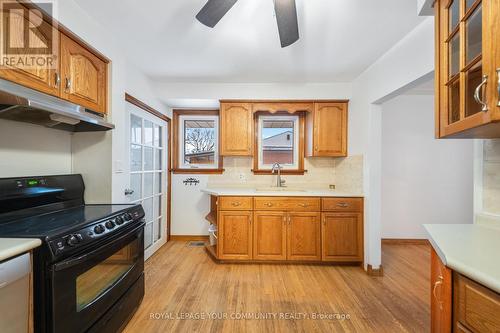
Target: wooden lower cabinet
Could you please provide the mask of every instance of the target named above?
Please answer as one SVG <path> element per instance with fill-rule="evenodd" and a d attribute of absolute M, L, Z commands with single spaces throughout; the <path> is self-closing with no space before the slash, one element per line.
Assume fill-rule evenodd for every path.
<path fill-rule="evenodd" d="M 253 259 L 258 260 L 286 260 L 287 254 L 287 216 L 285 212 L 278 212 L 258 211 L 254 213 L 253 238 Z"/>
<path fill-rule="evenodd" d="M 468 333 L 481 333 L 500 332 L 500 294 L 495 292 L 476 282 L 446 267 L 437 254 L 432 248 L 431 255 L 431 333 L 459 333 L 463 332 Z"/>
<path fill-rule="evenodd" d="M 322 219 L 323 223 L 322 228 L 322 261 L 363 261 L 363 219 L 361 213 L 322 213 Z"/>
<path fill-rule="evenodd" d="M 342 262 L 363 263 L 363 198 L 347 198 L 351 204 L 346 206 L 342 201 L 329 203 L 323 207 L 331 211 L 321 212 L 322 206 L 321 202 L 328 198 L 294 197 L 241 197 L 231 196 L 221 197 L 211 196 L 211 211 L 206 217 L 209 222 L 217 225 L 217 244 L 208 248 L 209 254 L 219 260 L 226 261 L 257 261 L 324 262 Z"/>
<path fill-rule="evenodd" d="M 296 261 L 321 261 L 321 233 L 320 212 L 291 212 L 288 216 L 287 254 L 287 260 Z"/>
<path fill-rule="evenodd" d="M 252 238 L 253 234 L 252 229 L 252 211 L 220 211 L 218 218 L 218 255 L 219 259 L 239 260 L 248 260 L 252 259 Z"/>
<path fill-rule="evenodd" d="M 431 254 L 431 333 L 451 333 L 452 321 L 452 306 L 451 302 L 452 296 L 452 272 L 441 261 L 436 252 L 432 249 Z"/>

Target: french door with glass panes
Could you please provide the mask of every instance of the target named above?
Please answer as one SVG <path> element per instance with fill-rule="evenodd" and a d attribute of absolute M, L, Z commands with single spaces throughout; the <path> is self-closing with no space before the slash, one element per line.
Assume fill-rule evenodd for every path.
<path fill-rule="evenodd" d="M 144 236 L 145 252 L 145 260 L 161 247 L 167 241 L 167 215 L 169 214 L 167 204 L 167 196 L 168 166 L 167 162 L 168 154 L 168 123 L 142 110 L 127 102 L 127 107 L 130 112 L 130 138 L 129 142 L 130 158 L 130 189 L 127 194 L 131 203 L 140 203 L 144 207 L 146 223 Z"/>

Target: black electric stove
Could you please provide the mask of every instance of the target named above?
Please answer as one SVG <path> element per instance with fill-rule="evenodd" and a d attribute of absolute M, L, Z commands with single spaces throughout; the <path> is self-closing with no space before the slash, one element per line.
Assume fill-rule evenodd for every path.
<path fill-rule="evenodd" d="M 42 246 L 34 250 L 34 288 L 35 332 L 116 332 L 121 330 L 141 302 L 144 292 L 144 211 L 141 205 L 110 205 L 84 204 L 84 184 L 81 175 L 11 178 L 0 179 L 0 238 L 38 238 L 42 240 Z"/>

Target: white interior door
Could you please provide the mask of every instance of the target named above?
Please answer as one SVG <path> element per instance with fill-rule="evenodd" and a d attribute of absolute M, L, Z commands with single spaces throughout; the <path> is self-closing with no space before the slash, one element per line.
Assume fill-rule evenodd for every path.
<path fill-rule="evenodd" d="M 144 209 L 146 222 L 145 231 L 145 259 L 147 259 L 167 241 L 167 217 L 169 213 L 167 210 L 168 168 L 167 160 L 168 156 L 168 123 L 142 110 L 134 105 L 127 103 L 127 109 L 129 109 L 129 138 L 128 142 L 129 158 L 129 192 L 127 196 L 131 203 L 141 203 Z"/>

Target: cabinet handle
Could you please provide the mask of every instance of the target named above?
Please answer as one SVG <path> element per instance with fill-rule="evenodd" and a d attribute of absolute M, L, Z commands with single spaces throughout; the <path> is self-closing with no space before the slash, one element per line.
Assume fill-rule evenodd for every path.
<path fill-rule="evenodd" d="M 272 207 L 273 205 L 273 203 L 271 203 L 267 202 L 269 203 L 264 203 L 264 205 L 268 207 Z"/>
<path fill-rule="evenodd" d="M 488 75 L 484 74 L 486 75 L 483 75 L 483 79 L 481 83 L 479 84 L 475 90 L 474 97 L 475 101 L 479 104 L 482 105 L 481 111 L 485 112 L 488 111 L 488 104 L 482 100 L 480 95 L 482 91 L 483 86 L 487 85 Z"/>
<path fill-rule="evenodd" d="M 323 225 L 326 225 L 326 218 L 323 218 Z"/>
<path fill-rule="evenodd" d="M 55 73 L 55 87 L 58 87 L 60 83 L 61 79 L 60 75 L 57 73 Z"/>
<path fill-rule="evenodd" d="M 500 106 L 500 68 L 498 68 L 496 69 L 498 81 L 497 85 L 498 95 L 498 99 L 497 106 Z"/>
<path fill-rule="evenodd" d="M 72 82 L 70 78 L 66 78 L 66 90 L 70 90 L 72 85 Z"/>
<path fill-rule="evenodd" d="M 304 208 L 309 206 L 309 204 L 303 203 L 299 203 L 298 205 L 302 207 L 304 207 Z"/>
<path fill-rule="evenodd" d="M 338 202 L 337 207 L 346 208 L 349 206 L 348 203 L 342 202 L 340 203 L 339 204 Z"/>
<path fill-rule="evenodd" d="M 443 303 L 438 297 L 436 291 L 439 285 L 440 287 L 443 283 L 444 278 L 441 276 L 438 277 L 439 280 L 434 283 L 433 292 L 433 296 L 438 303 L 439 303 L 440 310 L 444 309 L 443 308 Z"/>
<path fill-rule="evenodd" d="M 315 151 L 318 151 L 318 146 L 315 146 Z"/>
<path fill-rule="evenodd" d="M 241 204 L 241 202 L 232 202 L 231 205 L 235 207 L 242 205 Z"/>

